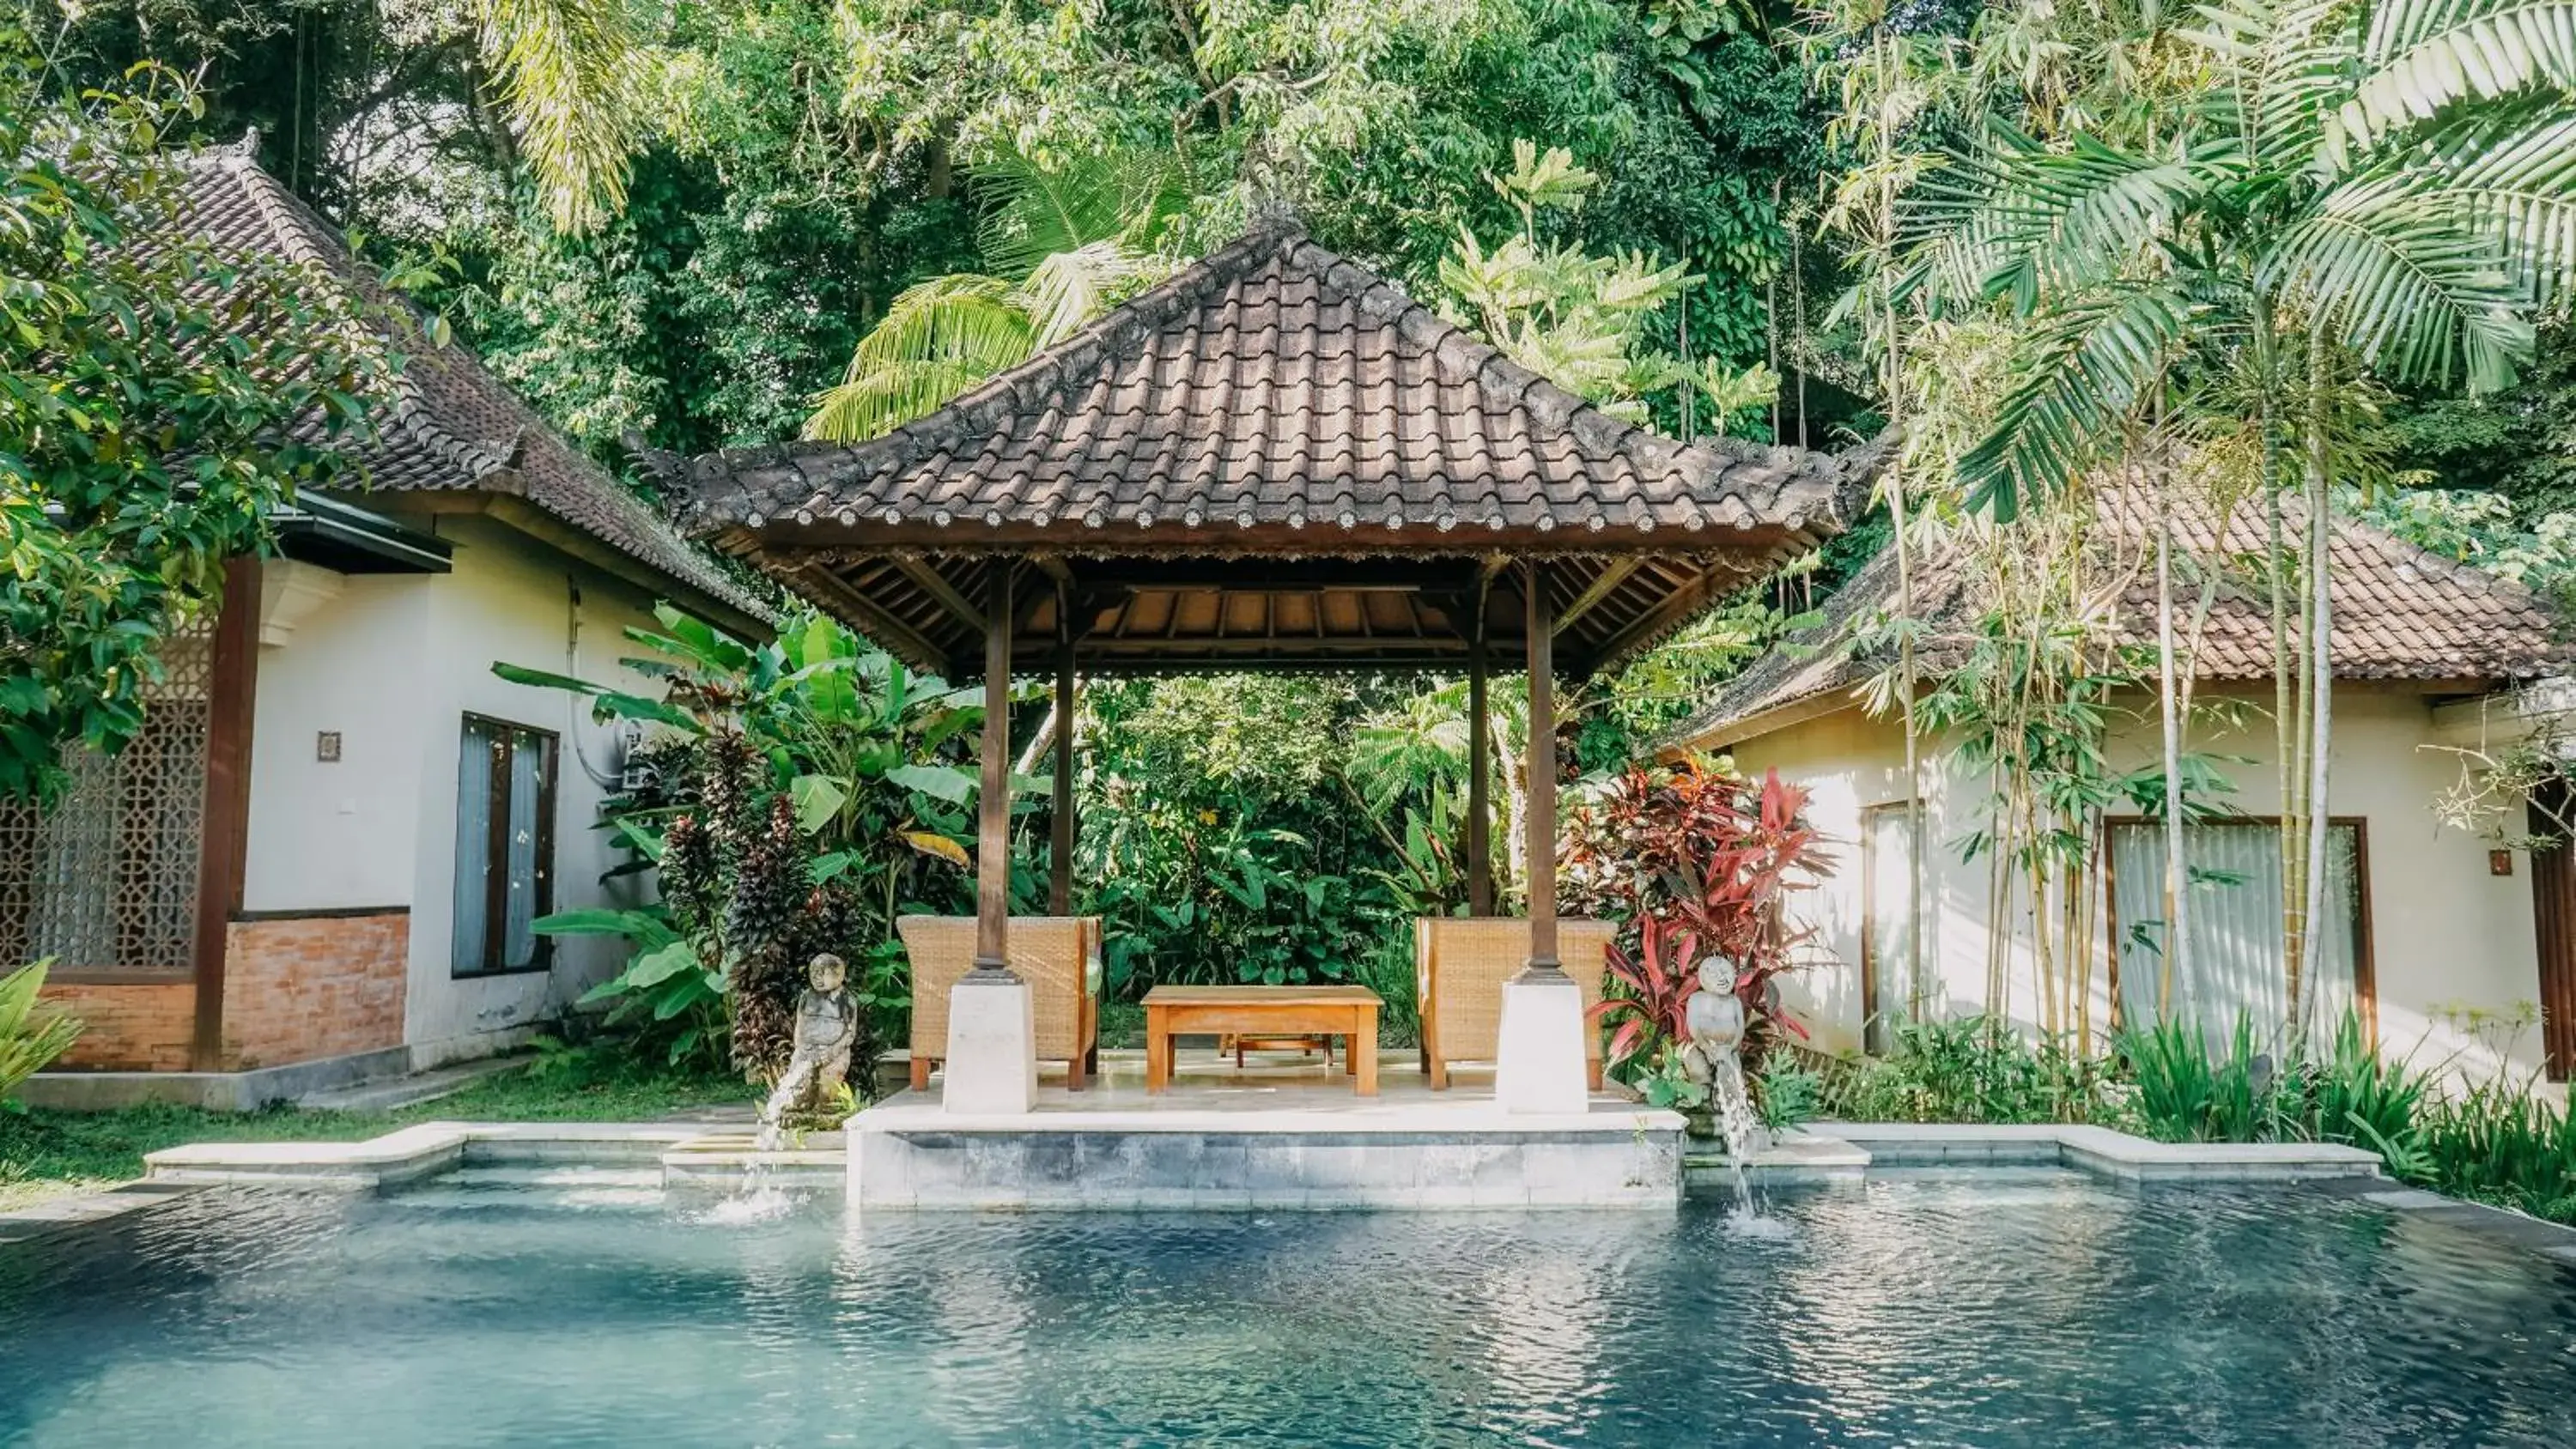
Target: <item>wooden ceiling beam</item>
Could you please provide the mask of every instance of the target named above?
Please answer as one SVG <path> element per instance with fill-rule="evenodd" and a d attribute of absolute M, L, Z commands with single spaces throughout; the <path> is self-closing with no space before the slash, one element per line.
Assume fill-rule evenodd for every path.
<path fill-rule="evenodd" d="M 1073 575 L 1087 587 L 1214 589 L 1235 593 L 1305 593 L 1323 589 L 1342 591 L 1454 591 L 1467 585 L 1474 577 L 1474 561 L 1454 558 L 1427 559 L 1394 557 L 1336 558 L 1127 558 L 1074 560 Z"/>
<path fill-rule="evenodd" d="M 820 560 L 799 564 L 790 571 L 796 585 L 847 623 L 918 668 L 945 675 L 953 660 L 926 636 L 853 587 Z"/>
<path fill-rule="evenodd" d="M 1552 637 L 1563 637 L 1571 627 L 1606 599 L 1633 575 L 1644 562 L 1640 556 L 1630 555 L 1609 560 L 1598 575 L 1571 601 L 1558 612 L 1553 625 Z"/>
<path fill-rule="evenodd" d="M 981 637 L 986 626 L 982 610 L 967 599 L 961 591 L 925 559 L 915 555 L 898 554 L 889 556 L 888 561 L 895 570 L 938 603 L 974 636 Z M 993 565 L 1008 568 L 1009 561 L 996 559 Z"/>
<path fill-rule="evenodd" d="M 1686 582 L 1609 635 L 1600 645 L 1566 661 L 1569 673 L 1580 677 L 1618 660 L 1650 638 L 1679 625 L 1718 602 L 1752 574 L 1718 566 Z"/>

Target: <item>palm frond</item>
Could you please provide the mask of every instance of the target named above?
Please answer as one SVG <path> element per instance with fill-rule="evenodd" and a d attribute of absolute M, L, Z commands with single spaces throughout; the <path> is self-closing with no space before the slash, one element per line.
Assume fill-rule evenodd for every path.
<path fill-rule="evenodd" d="M 973 168 L 982 201 L 976 237 L 987 266 L 1000 276 L 1029 277 L 1049 257 L 1105 243 L 1119 243 L 1131 251 L 1143 250 L 1163 223 L 1188 204 L 1187 176 L 1177 157 L 1166 154 L 1125 151 L 1097 154 L 1066 163 L 1043 165 L 1021 154 L 1008 153 Z"/>
<path fill-rule="evenodd" d="M 2500 247 L 2510 271 L 2530 291 L 2534 304 L 2546 306 L 2576 285 L 2576 116 L 2552 96 L 2493 115 L 2469 116 L 2421 137 L 2422 154 L 2405 156 L 2396 171 L 2415 189 L 2457 207 L 2461 226 L 2489 234 Z"/>
<path fill-rule="evenodd" d="M 817 410 L 806 424 L 807 436 L 845 442 L 874 437 L 932 411 L 960 393 L 1026 360 L 1036 348 L 1035 331 L 1010 282 L 972 273 L 933 278 L 900 294 L 883 320 L 857 345 L 843 382 L 817 398 Z"/>
<path fill-rule="evenodd" d="M 2232 152 L 2222 143 L 2163 157 L 2129 153 L 2080 135 L 2068 150 L 2053 151 L 2019 134 L 2004 132 L 1981 152 L 1955 154 L 1945 168 L 1921 184 L 1914 225 L 1930 237 L 1917 254 L 1936 300 L 2011 298 L 2018 312 L 2031 310 L 2043 290 L 2080 290 L 2126 272 L 2228 165 Z"/>
<path fill-rule="evenodd" d="M 2363 74 L 2342 114 L 2344 129 L 2358 141 L 2367 141 L 2398 127 L 2433 118 L 2453 102 L 2469 98 L 2496 99 L 2541 83 L 2576 88 L 2576 0 L 2389 0 L 2370 8 L 2358 55 Z"/>
<path fill-rule="evenodd" d="M 2529 298 L 2509 273 L 2501 247 L 2490 237 L 2462 226 L 2458 205 L 2417 192 L 2396 176 L 2374 175 L 2345 184 L 2321 199 L 2317 213 L 2291 227 L 2255 260 L 2257 285 L 2304 304 L 2373 370 L 2399 381 L 2445 383 L 2464 378 L 2473 389 L 2490 390 L 2511 384 L 2516 362 L 2530 353 L 2533 332 L 2522 314 Z"/>
<path fill-rule="evenodd" d="M 2234 81 L 2209 88 L 2195 108 L 2206 131 L 2231 135 L 2251 169 L 2283 176 L 2314 172 L 2331 175 L 2346 169 L 2348 147 L 2332 117 L 2349 101 L 2351 44 L 2345 0 L 2229 0 L 2196 8 L 2205 28 L 2182 32 L 2182 38 L 2224 60 Z"/>
<path fill-rule="evenodd" d="M 1991 510 L 2000 522 L 2017 515 L 2025 499 L 2049 497 L 2062 489 L 2119 443 L 2121 425 L 2138 411 L 2171 355 L 2185 341 L 2195 310 L 2180 282 L 2113 283 L 2082 299 L 2062 304 L 2027 339 L 2017 382 L 2000 403 L 1988 433 L 1960 457 L 1957 470 L 1972 509 Z"/>
<path fill-rule="evenodd" d="M 553 225 L 566 233 L 587 233 L 624 205 L 630 157 L 640 144 L 644 128 L 638 101 L 644 54 L 624 0 L 476 0 L 479 42 Z"/>
<path fill-rule="evenodd" d="M 1073 249 L 1054 252 L 1040 260 L 1020 289 L 1026 314 L 1034 323 L 1033 347 L 1039 351 L 1058 344 L 1104 313 L 1147 270 L 1143 261 L 1115 241 L 1098 241 Z"/>

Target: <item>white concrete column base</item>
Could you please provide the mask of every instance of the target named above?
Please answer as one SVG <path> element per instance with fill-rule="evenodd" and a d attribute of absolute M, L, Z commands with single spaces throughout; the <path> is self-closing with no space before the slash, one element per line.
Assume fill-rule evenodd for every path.
<path fill-rule="evenodd" d="M 968 979 L 952 987 L 942 1101 L 946 1112 L 977 1115 L 1018 1114 L 1033 1110 L 1038 1092 L 1031 991 L 1023 980 L 989 983 Z"/>
<path fill-rule="evenodd" d="M 1496 1099 L 1504 1112 L 1515 1114 L 1581 1114 L 1588 1110 L 1587 1072 L 1582 1033 L 1586 1027 L 1580 990 L 1570 978 L 1536 982 L 1510 981 L 1504 983 L 1495 1076 Z"/>

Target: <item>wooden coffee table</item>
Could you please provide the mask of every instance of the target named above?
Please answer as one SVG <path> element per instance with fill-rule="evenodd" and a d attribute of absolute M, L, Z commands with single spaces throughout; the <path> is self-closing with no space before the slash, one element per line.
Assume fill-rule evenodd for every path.
<path fill-rule="evenodd" d="M 1367 987 L 1343 986 L 1156 986 L 1145 995 L 1148 1092 L 1157 1094 L 1168 1087 L 1173 1077 L 1175 1037 L 1185 1034 L 1240 1035 L 1250 1037 L 1282 1037 L 1319 1034 L 1346 1036 L 1345 1072 L 1353 1077 L 1358 1096 L 1377 1094 L 1376 1032 L 1381 999 Z"/>

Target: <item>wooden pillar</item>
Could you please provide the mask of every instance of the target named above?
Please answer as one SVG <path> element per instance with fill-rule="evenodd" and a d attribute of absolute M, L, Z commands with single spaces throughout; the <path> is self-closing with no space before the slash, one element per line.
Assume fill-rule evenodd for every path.
<path fill-rule="evenodd" d="M 986 606 L 985 717 L 982 736 L 977 875 L 977 933 L 973 976 L 992 981 L 1016 981 L 1008 965 L 1008 920 L 1010 788 L 1009 715 L 1011 600 L 1011 560 L 998 554 L 989 563 Z"/>
<path fill-rule="evenodd" d="M 1525 593 L 1529 700 L 1527 734 L 1526 866 L 1531 955 L 1519 980 L 1563 980 L 1557 947 L 1555 836 L 1557 832 L 1555 734 L 1552 670 L 1553 611 L 1547 595 L 1545 565 L 1534 560 L 1525 567 Z"/>
<path fill-rule="evenodd" d="M 1474 614 L 1469 632 L 1468 757 L 1468 782 L 1466 841 L 1468 903 L 1470 916 L 1483 917 L 1494 915 L 1490 786 L 1493 763 L 1488 690 L 1490 665 L 1484 589 L 1480 586 L 1473 597 Z"/>
<path fill-rule="evenodd" d="M 1075 714 L 1077 703 L 1074 650 L 1068 607 L 1070 603 L 1069 591 L 1059 582 L 1055 599 L 1058 635 L 1053 698 L 1054 721 L 1054 774 L 1051 827 L 1050 913 L 1057 916 L 1071 916 L 1072 863 L 1076 836 L 1073 795 Z"/>
<path fill-rule="evenodd" d="M 261 580 L 260 560 L 247 556 L 228 560 L 212 644 L 202 823 L 192 959 L 194 990 L 191 1068 L 201 1072 L 223 1071 L 224 1004 L 229 923 L 241 906 L 246 869 L 253 717 L 255 708 Z"/>

